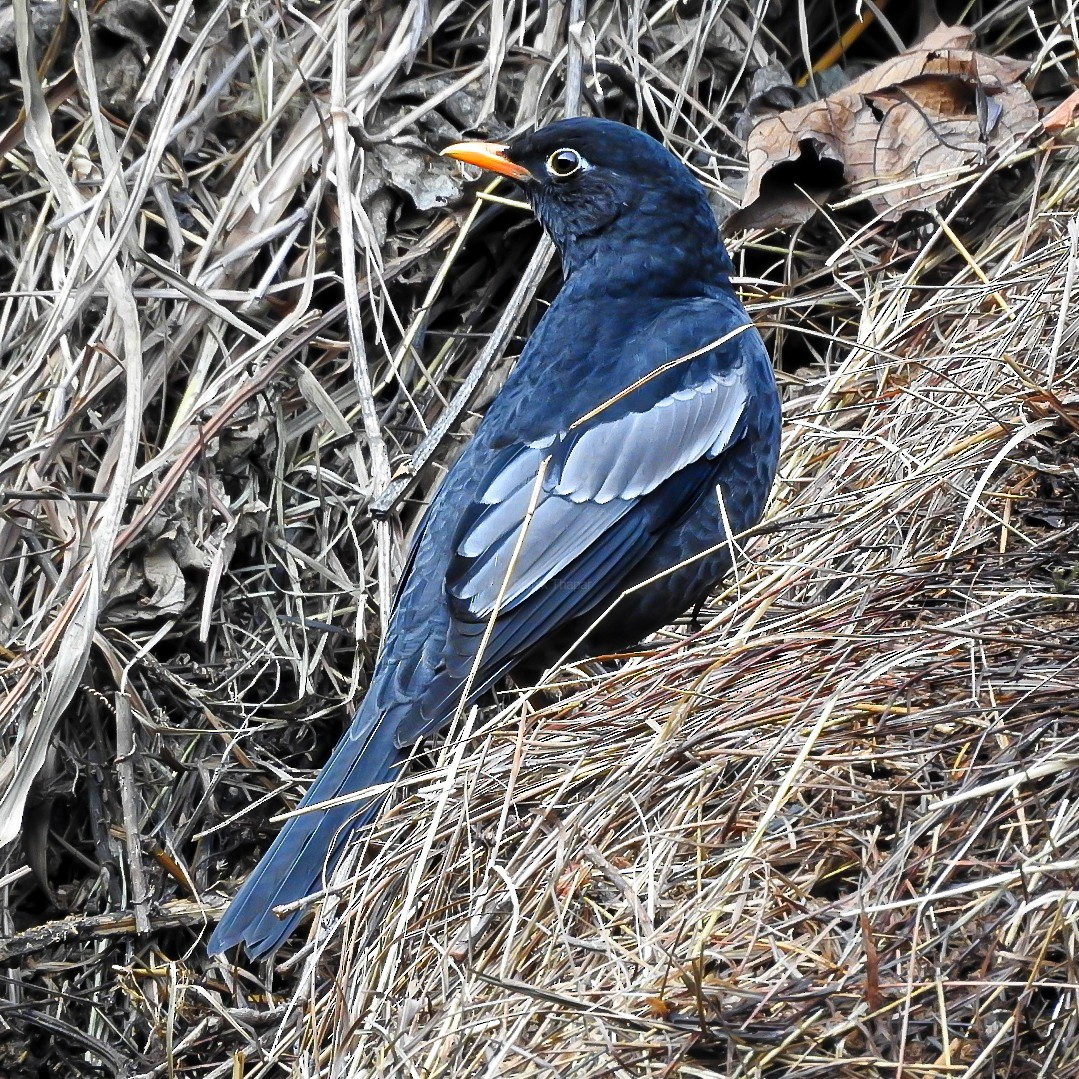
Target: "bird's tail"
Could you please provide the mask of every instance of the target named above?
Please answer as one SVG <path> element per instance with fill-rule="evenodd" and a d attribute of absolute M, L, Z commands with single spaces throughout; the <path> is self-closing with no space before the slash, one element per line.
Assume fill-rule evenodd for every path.
<path fill-rule="evenodd" d="M 305 912 L 301 909 L 278 918 L 272 908 L 297 902 L 318 889 L 341 855 L 348 833 L 373 819 L 382 801 L 377 795 L 365 805 L 362 800 L 291 817 L 233 899 L 208 943 L 208 953 L 218 954 L 242 941 L 252 958 L 275 948 L 289 935 Z M 351 794 L 391 781 L 401 754 L 395 743 L 395 724 L 387 721 L 375 693 L 369 693 L 349 728 L 299 804 L 297 809 Z"/>

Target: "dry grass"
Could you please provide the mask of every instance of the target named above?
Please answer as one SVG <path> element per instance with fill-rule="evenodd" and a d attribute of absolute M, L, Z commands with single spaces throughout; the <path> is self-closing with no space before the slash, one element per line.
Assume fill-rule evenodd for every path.
<path fill-rule="evenodd" d="M 952 186 L 937 218 L 884 227 L 854 203 L 795 233 L 744 237 L 737 253 L 755 312 L 785 370 L 786 443 L 768 529 L 748 541 L 737 575 L 703 615 L 624 663 L 551 673 L 559 691 L 510 690 L 418 760 L 306 945 L 280 966 L 209 964 L 201 945 L 208 919 L 260 850 L 266 816 L 287 809 L 361 695 L 407 528 L 557 282 L 521 213 L 462 191 L 458 174 L 426 153 L 471 125 L 500 134 L 596 99 L 595 69 L 609 114 L 640 118 L 692 161 L 723 202 L 739 179 L 732 126 L 752 72 L 774 53 L 796 74 L 804 47 L 821 56 L 851 19 L 820 0 L 760 19 L 744 4 L 588 4 L 589 28 L 574 30 L 580 3 L 177 7 L 166 26 L 151 6 L 118 0 L 54 26 L 34 7 L 38 62 L 4 98 L 0 332 L 0 624 L 4 653 L 0 835 L 17 838 L 2 869 L 6 1000 L 0 1013 L 0 1072 L 14 1075 L 791 1076 L 1063 1076 L 1079 1072 L 1079 527 L 1077 309 L 1079 158 L 1069 138 L 1035 136 Z M 1048 108 L 1077 76 L 1076 11 L 1062 2 L 973 9 L 983 48 L 1032 60 L 1028 84 Z M 879 27 L 854 46 L 867 61 L 892 49 Z"/>

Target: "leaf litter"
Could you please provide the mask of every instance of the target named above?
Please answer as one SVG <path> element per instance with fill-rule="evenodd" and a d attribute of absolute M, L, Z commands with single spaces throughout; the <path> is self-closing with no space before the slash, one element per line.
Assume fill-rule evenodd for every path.
<path fill-rule="evenodd" d="M 884 221 L 937 206 L 952 189 L 956 177 L 984 164 L 990 155 L 1011 150 L 1037 132 L 1038 110 L 1022 79 L 1028 63 L 975 51 L 970 29 L 941 25 L 914 46 L 823 97 L 760 119 L 748 134 L 747 153 L 749 166 L 743 203 L 730 225 L 751 228 L 796 224 L 809 219 L 836 189 L 842 186 L 852 197 L 862 197 Z M 758 110 L 781 92 L 782 84 L 764 89 L 752 100 Z"/>

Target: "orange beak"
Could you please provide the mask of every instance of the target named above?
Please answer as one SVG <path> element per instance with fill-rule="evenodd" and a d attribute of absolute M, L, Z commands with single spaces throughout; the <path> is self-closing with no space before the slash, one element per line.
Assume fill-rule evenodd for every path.
<path fill-rule="evenodd" d="M 442 156 L 449 156 L 457 160 L 521 181 L 532 179 L 531 172 L 505 157 L 508 145 L 492 142 L 462 142 L 451 145 L 440 152 Z"/>

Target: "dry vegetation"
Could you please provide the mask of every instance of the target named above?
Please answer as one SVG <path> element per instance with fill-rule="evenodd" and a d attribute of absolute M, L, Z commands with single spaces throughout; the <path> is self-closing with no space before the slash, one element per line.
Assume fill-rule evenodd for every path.
<path fill-rule="evenodd" d="M 0 835 L 10 840 L 2 873 L 0 1074 L 15 1076 L 828 1076 L 1061 1076 L 1079 1074 L 1079 379 L 1076 360 L 1079 160 L 1069 129 L 1032 132 L 943 181 L 942 202 L 897 224 L 874 219 L 864 192 L 795 230 L 735 237 L 746 294 L 782 368 L 787 422 L 781 480 L 763 532 L 747 540 L 739 574 L 702 614 L 625 662 L 552 672 L 557 690 L 510 689 L 414 762 L 391 809 L 339 876 L 340 894 L 274 963 L 211 964 L 201 945 L 211 920 L 325 754 L 362 692 L 407 529 L 558 282 L 536 228 L 517 208 L 482 200 L 429 151 L 465 131 L 501 135 L 578 107 L 643 124 L 689 160 L 728 213 L 744 177 L 735 128 L 756 73 L 774 57 L 796 77 L 843 38 L 851 3 L 517 1 L 260 4 L 104 0 L 91 13 L 30 0 L 0 13 L 0 206 L 0 618 L 3 670 Z M 1043 114 L 1079 79 L 1079 11 L 1060 1 L 961 6 L 982 50 L 1030 62 L 1024 81 Z M 855 74 L 898 50 L 880 23 L 833 53 Z M 917 12 L 892 12 L 895 34 L 914 40 Z"/>

